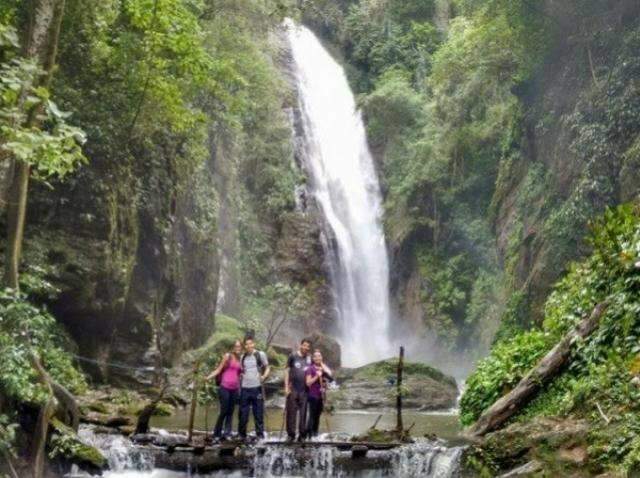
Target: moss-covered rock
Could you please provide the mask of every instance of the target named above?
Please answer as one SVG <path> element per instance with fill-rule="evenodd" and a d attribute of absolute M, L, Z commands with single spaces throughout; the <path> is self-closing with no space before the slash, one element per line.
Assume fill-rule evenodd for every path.
<path fill-rule="evenodd" d="M 103 454 L 96 448 L 82 442 L 78 436 L 73 430 L 56 419 L 52 419 L 51 424 L 54 431 L 49 442 L 49 458 L 70 464 L 76 464 L 82 469 L 91 472 L 98 472 L 107 468 L 107 460 Z"/>
<path fill-rule="evenodd" d="M 538 418 L 528 423 L 515 423 L 504 429 L 488 435 L 469 450 L 465 459 L 467 468 L 488 473 L 493 476 L 516 469 L 526 470 L 526 465 L 530 463 L 537 464 L 538 471 L 543 470 L 542 476 L 592 476 L 602 471 L 599 465 L 589 458 L 587 440 L 590 427 L 587 421 L 558 418 Z M 541 476 L 535 472 L 515 476 Z"/>
<path fill-rule="evenodd" d="M 339 372 L 337 380 L 340 385 L 338 390 L 331 392 L 331 401 L 337 408 L 346 409 L 368 409 L 383 408 L 395 406 L 397 360 L 390 359 L 355 369 L 344 369 Z M 403 404 L 406 409 L 427 410 L 447 409 L 455 406 L 458 393 L 458 389 L 454 378 L 446 375 L 434 368 L 422 363 L 406 362 L 404 366 L 403 383 Z"/>

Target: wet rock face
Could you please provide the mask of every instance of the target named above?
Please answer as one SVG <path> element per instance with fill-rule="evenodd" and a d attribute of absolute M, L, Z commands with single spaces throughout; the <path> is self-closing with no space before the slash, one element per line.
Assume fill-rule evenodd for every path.
<path fill-rule="evenodd" d="M 340 371 L 337 378 L 340 387 L 338 391 L 332 393 L 332 404 L 339 409 L 376 409 L 394 407 L 396 394 L 396 369 L 397 361 L 389 360 L 372 364 L 356 369 L 345 369 Z M 406 363 L 403 378 L 403 386 L 405 393 L 403 400 L 403 406 L 408 409 L 419 410 L 440 410 L 453 408 L 456 404 L 458 393 L 458 389 L 454 379 L 424 364 Z"/>
<path fill-rule="evenodd" d="M 53 190 L 36 186 L 32 188 L 24 257 L 26 271 L 33 264 L 41 268 L 41 275 L 59 289 L 59 293 L 43 298 L 77 343 L 83 366 L 96 380 L 122 384 L 149 385 L 155 378 L 152 367 L 170 365 L 183 350 L 199 345 L 211 332 L 217 292 L 218 259 L 215 244 L 215 225 L 205 224 L 196 203 L 201 200 L 192 191 L 215 195 L 215 191 L 195 187 L 196 183 L 207 184 L 213 171 L 207 166 L 190 177 L 181 179 L 183 188 L 177 188 L 178 181 L 164 164 L 152 163 L 143 175 L 136 176 L 133 171 L 97 160 L 91 162 L 63 184 L 57 184 Z M 214 229 L 212 235 L 204 238 L 203 230 Z"/>

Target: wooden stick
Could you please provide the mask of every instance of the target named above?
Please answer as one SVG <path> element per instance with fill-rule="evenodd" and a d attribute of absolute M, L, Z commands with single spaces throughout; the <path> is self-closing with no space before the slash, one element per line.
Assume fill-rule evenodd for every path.
<path fill-rule="evenodd" d="M 378 415 L 374 423 L 370 429 L 375 429 L 377 425 L 381 419 L 383 415 Z"/>
<path fill-rule="evenodd" d="M 266 393 L 265 386 L 263 382 L 261 382 L 262 403 L 263 411 L 263 422 L 264 432 L 267 433 L 268 431 L 268 420 L 266 410 Z"/>
<path fill-rule="evenodd" d="M 402 433 L 404 429 L 402 415 L 402 380 L 403 376 L 404 356 L 404 347 L 401 345 L 400 350 L 398 365 L 397 370 L 397 389 L 396 400 L 397 422 L 396 428 L 398 433 Z"/>
<path fill-rule="evenodd" d="M 601 416 L 608 425 L 610 423 L 610 419 L 605 415 L 599 403 L 597 402 L 596 401 L 596 405 L 599 412 Z"/>
<path fill-rule="evenodd" d="M 284 430 L 286 417 L 287 407 L 287 396 L 285 396 L 285 401 L 283 409 L 282 423 L 280 432 L 279 436 L 281 440 Z"/>
<path fill-rule="evenodd" d="M 191 402 L 190 411 L 188 431 L 188 442 L 191 442 L 193 434 L 194 421 L 197 402 L 197 375 L 199 368 L 200 364 L 198 360 L 195 364 L 193 372 L 193 385 Z"/>

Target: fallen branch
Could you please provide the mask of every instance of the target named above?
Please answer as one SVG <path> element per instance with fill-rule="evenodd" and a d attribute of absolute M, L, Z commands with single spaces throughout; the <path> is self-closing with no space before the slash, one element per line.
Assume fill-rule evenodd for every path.
<path fill-rule="evenodd" d="M 48 389 L 49 395 L 46 402 L 40 408 L 33 436 L 31 452 L 32 468 L 32 474 L 33 478 L 42 478 L 44 475 L 44 470 L 46 454 L 46 445 L 49 428 L 49 422 L 55 413 L 57 404 L 51 384 L 51 381 L 41 364 L 38 355 L 32 354 L 32 363 L 38 374 L 39 381 Z"/>
<path fill-rule="evenodd" d="M 600 415 L 606 423 L 607 424 L 609 424 L 610 423 L 610 419 L 605 415 L 599 403 L 596 402 L 596 406 Z"/>
<path fill-rule="evenodd" d="M 144 407 L 138 415 L 138 417 L 135 430 L 135 434 L 141 434 L 148 433 L 149 429 L 149 422 L 158 405 L 164 396 L 165 393 L 169 386 L 166 382 L 159 393 L 157 397 Z"/>
<path fill-rule="evenodd" d="M 573 345 L 576 341 L 585 339 L 598 327 L 600 319 L 604 313 L 608 305 L 607 301 L 597 304 L 590 316 L 584 319 L 544 356 L 540 361 L 518 384 L 513 390 L 499 399 L 481 415 L 477 422 L 468 429 L 466 433 L 473 437 L 478 437 L 499 428 L 511 417 L 524 407 L 542 388 L 548 382 L 559 373 L 570 357 Z"/>
<path fill-rule="evenodd" d="M 34 367 L 38 373 L 40 380 L 50 389 L 52 394 L 57 401 L 57 409 L 55 413 L 64 424 L 72 428 L 74 432 L 78 431 L 80 420 L 80 411 L 74 396 L 68 390 L 53 379 L 44 368 L 38 358 L 34 356 L 32 362 Z"/>

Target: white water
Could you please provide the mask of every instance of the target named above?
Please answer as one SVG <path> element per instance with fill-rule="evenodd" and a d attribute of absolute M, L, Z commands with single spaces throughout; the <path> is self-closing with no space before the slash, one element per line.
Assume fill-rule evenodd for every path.
<path fill-rule="evenodd" d="M 104 473 L 104 478 L 235 478 L 251 477 L 260 478 L 285 477 L 326 478 L 451 478 L 459 476 L 463 447 L 448 447 L 437 441 L 420 440 L 416 444 L 404 446 L 388 453 L 370 451 L 369 456 L 373 457 L 380 453 L 384 453 L 377 458 L 384 462 L 371 469 L 344 469 L 339 463 L 342 456 L 342 464 L 350 452 L 340 452 L 334 448 L 325 446 L 307 449 L 305 457 L 301 460 L 294 449 L 277 446 L 267 446 L 264 454 L 254 454 L 250 468 L 242 470 L 224 470 L 202 475 L 185 470 L 179 472 L 160 469 L 155 467 L 153 458 L 145 450 L 135 446 L 128 439 L 118 435 L 103 435 L 94 433 L 91 426 L 82 426 L 79 435 L 84 442 L 100 449 L 109 461 L 109 470 Z M 75 469 L 66 478 L 91 478 L 90 475 Z M 321 439 L 330 440 L 345 437 L 326 435 Z"/>
<path fill-rule="evenodd" d="M 320 206 L 330 230 L 330 236 L 334 239 L 328 248 L 332 283 L 337 308 L 339 328 L 337 335 L 342 347 L 342 361 L 344 365 L 353 367 L 390 357 L 393 353 L 389 338 L 390 309 L 389 304 L 389 276 L 387 252 L 381 220 L 381 195 L 378 180 L 366 138 L 364 125 L 343 69 L 330 55 L 311 31 L 288 20 L 287 27 L 295 68 L 304 137 L 304 158 L 311 181 L 311 191 Z"/>

